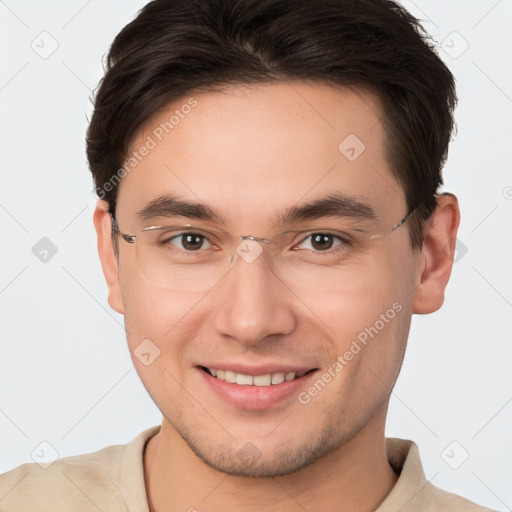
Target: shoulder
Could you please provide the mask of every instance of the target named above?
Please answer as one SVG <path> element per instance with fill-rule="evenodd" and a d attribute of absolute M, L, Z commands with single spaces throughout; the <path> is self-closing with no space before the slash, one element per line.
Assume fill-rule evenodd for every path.
<path fill-rule="evenodd" d="M 34 463 L 24 464 L 0 476 L 0 509 L 5 512 L 28 510 L 76 510 L 85 511 L 102 509 L 107 510 L 125 510 L 119 507 L 122 503 L 122 496 L 119 490 L 119 469 L 123 446 L 112 446 L 93 453 L 59 459 L 45 469 Z"/>
<path fill-rule="evenodd" d="M 143 470 L 143 449 L 146 441 L 156 432 L 159 427 L 154 427 L 143 432 L 128 444 L 109 446 L 95 452 L 58 459 L 45 469 L 36 463 L 23 464 L 8 472 L 0 475 L 0 511 L 5 512 L 85 512 L 102 510 L 112 512 L 128 510 L 127 502 L 137 493 L 136 499 L 145 501 Z"/>
<path fill-rule="evenodd" d="M 434 486 L 430 484 L 429 495 L 433 506 L 432 510 L 442 510 L 448 512 L 495 512 L 490 509 L 479 505 L 467 499 Z"/>
<path fill-rule="evenodd" d="M 376 512 L 393 512 L 397 510 L 404 512 L 435 512 L 439 511 L 448 512 L 494 512 L 490 509 L 476 504 L 467 499 L 439 488 L 426 479 L 421 461 L 418 447 L 413 441 L 395 438 L 387 438 L 387 456 L 390 464 L 399 476 L 395 486 Z"/>

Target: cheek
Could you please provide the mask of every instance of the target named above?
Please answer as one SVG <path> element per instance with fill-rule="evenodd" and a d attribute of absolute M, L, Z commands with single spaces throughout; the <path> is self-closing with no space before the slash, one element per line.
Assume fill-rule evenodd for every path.
<path fill-rule="evenodd" d="M 332 335 L 341 343 L 340 348 L 343 348 L 343 343 L 376 323 L 380 319 L 380 315 L 384 315 L 390 310 L 386 318 L 395 318 L 396 309 L 403 307 L 404 295 L 403 290 L 407 288 L 406 284 L 401 283 L 402 277 L 394 267 L 393 261 L 386 262 L 382 260 L 368 265 L 364 272 L 346 273 L 342 276 L 337 286 L 333 284 L 330 291 L 322 290 L 317 291 L 311 290 L 303 299 L 314 314 L 325 323 L 330 330 Z M 407 276 L 403 275 L 407 280 Z"/>
<path fill-rule="evenodd" d="M 383 253 L 367 265 L 365 271 L 344 279 L 344 286 L 333 292 L 312 294 L 307 301 L 309 307 L 329 328 L 335 356 L 343 359 L 345 379 L 352 381 L 357 380 L 359 386 L 361 380 L 375 384 L 377 377 L 371 374 L 370 368 L 386 382 L 391 380 L 400 367 L 407 339 L 410 321 L 408 298 L 412 270 L 410 261 L 400 260 L 400 254 L 392 250 Z"/>
<path fill-rule="evenodd" d="M 137 283 L 132 281 L 129 286 L 123 286 L 122 291 L 125 308 L 125 323 L 127 331 L 127 337 L 131 348 L 134 348 L 133 344 L 141 341 L 141 339 L 148 338 L 157 340 L 161 338 L 167 324 L 173 320 L 169 317 L 173 310 L 170 300 L 157 291 L 147 286 L 143 283 Z"/>
<path fill-rule="evenodd" d="M 180 389 L 175 382 L 184 382 L 189 364 L 186 354 L 190 353 L 189 340 L 194 339 L 197 326 L 202 322 L 196 321 L 194 304 L 198 303 L 198 298 L 188 296 L 182 292 L 178 293 L 159 289 L 142 282 L 131 281 L 129 286 L 122 287 L 125 306 L 125 321 L 127 341 L 134 366 L 143 384 L 154 401 L 164 411 L 166 402 L 178 403 Z"/>
<path fill-rule="evenodd" d="M 199 298 L 196 294 L 189 294 L 182 292 L 174 292 L 152 286 L 143 279 L 135 279 L 122 282 L 122 292 L 125 309 L 124 313 L 128 344 L 132 355 L 137 355 L 138 346 L 145 340 L 149 340 L 156 345 L 160 352 L 159 363 L 165 362 L 165 366 L 176 367 L 177 361 L 181 358 L 185 342 L 193 338 L 195 329 L 199 322 L 190 320 L 197 315 L 200 310 L 197 306 Z"/>

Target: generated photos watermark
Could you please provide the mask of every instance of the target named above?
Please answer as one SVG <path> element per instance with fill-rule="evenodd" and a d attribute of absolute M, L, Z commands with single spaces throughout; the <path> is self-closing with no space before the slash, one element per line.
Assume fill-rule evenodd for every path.
<path fill-rule="evenodd" d="M 403 308 L 402 303 L 396 302 L 388 309 L 369 327 L 364 328 L 351 343 L 350 347 L 341 355 L 339 355 L 334 363 L 306 390 L 299 393 L 298 400 L 302 405 L 306 405 L 324 389 L 354 358 L 358 354 L 367 346 L 369 341 L 377 336 L 396 316 Z"/>

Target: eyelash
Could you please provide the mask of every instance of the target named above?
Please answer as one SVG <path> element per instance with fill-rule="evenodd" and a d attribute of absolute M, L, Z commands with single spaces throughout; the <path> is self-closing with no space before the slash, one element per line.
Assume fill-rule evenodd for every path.
<path fill-rule="evenodd" d="M 340 243 L 329 249 L 323 251 L 311 249 L 306 249 L 308 250 L 315 253 L 315 254 L 328 255 L 343 249 L 352 245 L 351 241 L 347 238 L 328 232 L 313 232 L 300 241 L 297 245 L 299 245 L 316 235 L 320 235 L 330 237 L 337 239 Z"/>
<path fill-rule="evenodd" d="M 338 240 L 340 243 L 329 249 L 323 251 L 311 249 L 301 249 L 303 250 L 307 250 L 316 254 L 323 255 L 329 255 L 339 250 L 353 245 L 352 241 L 348 237 L 344 237 L 330 232 L 315 231 L 308 235 L 292 247 L 292 250 L 301 250 L 295 248 L 307 240 L 316 235 L 328 236 Z M 212 244 L 206 236 L 199 233 L 191 232 L 182 232 L 159 242 L 161 246 L 168 245 L 173 240 L 189 235 L 201 237 L 203 241 L 207 241 Z M 200 251 L 203 249 L 193 250 L 189 250 L 178 248 L 180 252 L 192 254 Z"/>

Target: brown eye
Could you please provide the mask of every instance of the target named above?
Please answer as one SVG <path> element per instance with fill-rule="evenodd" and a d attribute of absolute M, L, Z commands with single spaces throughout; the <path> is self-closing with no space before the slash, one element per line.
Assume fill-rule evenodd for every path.
<path fill-rule="evenodd" d="M 314 252 L 326 252 L 330 250 L 346 243 L 341 237 L 333 234 L 327 233 L 322 233 L 312 233 L 301 242 L 297 247 L 299 249 L 307 249 Z"/>
<path fill-rule="evenodd" d="M 197 251 L 204 248 L 203 246 L 206 241 L 206 236 L 200 235 L 193 233 L 183 233 L 173 237 L 168 240 L 168 243 L 175 245 L 180 249 L 188 251 Z"/>
<path fill-rule="evenodd" d="M 314 249 L 319 251 L 326 250 L 332 248 L 334 241 L 332 235 L 324 234 L 321 233 L 311 234 L 311 245 Z"/>
<path fill-rule="evenodd" d="M 185 249 L 190 250 L 196 250 L 200 249 L 203 244 L 204 238 L 204 237 L 198 235 L 192 234 L 184 234 L 186 235 L 182 235 L 182 244 Z"/>

